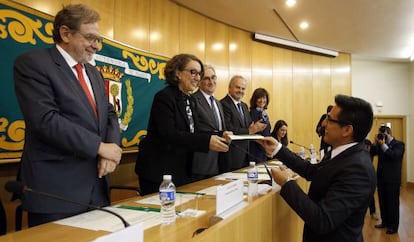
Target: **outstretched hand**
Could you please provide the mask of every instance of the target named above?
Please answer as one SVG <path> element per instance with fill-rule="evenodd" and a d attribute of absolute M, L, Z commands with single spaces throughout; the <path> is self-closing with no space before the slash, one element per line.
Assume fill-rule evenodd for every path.
<path fill-rule="evenodd" d="M 265 151 L 267 157 L 273 157 L 273 153 L 276 149 L 279 144 L 279 142 L 274 138 L 270 136 L 267 136 L 262 139 L 256 140 L 257 143 L 261 144 Z"/>

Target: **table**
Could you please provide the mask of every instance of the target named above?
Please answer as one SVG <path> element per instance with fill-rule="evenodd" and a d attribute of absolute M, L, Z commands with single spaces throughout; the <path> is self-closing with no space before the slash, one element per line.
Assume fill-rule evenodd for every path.
<path fill-rule="evenodd" d="M 247 206 L 225 219 L 213 224 L 211 219 L 215 214 L 215 196 L 209 195 L 202 196 L 197 199 L 198 205 L 198 209 L 207 211 L 205 214 L 196 218 L 188 217 L 179 217 L 174 225 L 158 225 L 145 230 L 144 233 L 144 241 L 149 242 L 159 242 L 166 241 L 170 242 L 195 241 L 206 241 L 210 242 L 227 241 L 249 242 L 254 241 L 258 242 L 263 241 L 301 241 L 303 223 L 300 219 L 294 212 L 274 190 L 264 195 L 259 196 L 249 201 Z M 94 231 L 51 223 L 47 223 L 39 226 L 8 234 L 4 236 L 0 237 L 0 242 L 45 241 L 90 241 L 109 232 L 103 231 Z M 180 187 L 176 190 L 180 191 L 195 192 L 208 187 L 225 183 L 226 181 L 211 178 Z M 119 204 L 130 206 L 139 206 L 135 201 L 139 199 L 139 196 L 119 202 Z M 200 228 L 207 228 L 201 233 L 193 237 L 193 232 Z M 304 182 L 299 179 L 299 183 Z"/>

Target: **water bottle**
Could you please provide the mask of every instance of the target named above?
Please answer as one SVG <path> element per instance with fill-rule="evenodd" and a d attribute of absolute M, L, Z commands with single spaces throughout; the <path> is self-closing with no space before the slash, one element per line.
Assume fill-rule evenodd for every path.
<path fill-rule="evenodd" d="M 258 171 L 255 162 L 249 162 L 249 167 L 247 171 L 248 187 L 248 196 L 252 197 L 258 195 Z"/>
<path fill-rule="evenodd" d="M 317 163 L 317 158 L 314 146 L 312 145 L 314 144 L 310 144 L 310 163 L 315 164 Z"/>
<path fill-rule="evenodd" d="M 306 157 L 306 153 L 304 147 L 301 147 L 299 152 L 298 153 L 299 156 L 303 159 L 307 158 Z"/>
<path fill-rule="evenodd" d="M 170 175 L 164 175 L 163 177 L 163 181 L 160 186 L 159 189 L 159 195 L 161 206 L 161 224 L 169 224 L 174 223 L 176 219 L 175 206 L 176 189 L 174 184 L 172 181 L 172 176 Z"/>

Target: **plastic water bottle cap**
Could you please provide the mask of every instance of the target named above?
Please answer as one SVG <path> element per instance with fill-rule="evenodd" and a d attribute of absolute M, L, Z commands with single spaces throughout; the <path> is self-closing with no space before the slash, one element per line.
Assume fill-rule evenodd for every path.
<path fill-rule="evenodd" d="M 249 163 L 250 166 L 255 166 L 256 163 L 252 161 L 250 162 Z"/>
<path fill-rule="evenodd" d="M 170 175 L 163 175 L 163 180 L 171 180 L 172 178 L 172 176 Z"/>

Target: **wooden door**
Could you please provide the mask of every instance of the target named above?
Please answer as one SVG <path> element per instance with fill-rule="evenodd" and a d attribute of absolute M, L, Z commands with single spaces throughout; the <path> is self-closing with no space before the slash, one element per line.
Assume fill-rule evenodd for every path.
<path fill-rule="evenodd" d="M 386 125 L 390 127 L 393 135 L 396 139 L 402 141 L 406 144 L 407 139 L 406 134 L 407 134 L 406 127 L 406 116 L 395 116 L 381 115 L 377 115 L 379 116 L 374 116 L 374 120 L 372 128 L 368 136 L 371 141 L 374 141 L 374 137 L 378 132 L 378 130 L 381 125 Z M 406 151 L 403 158 L 401 183 L 404 188 L 407 183 L 407 172 Z M 376 168 L 377 162 L 377 157 L 374 157 L 374 164 Z M 404 148 L 407 149 L 407 147 Z"/>

